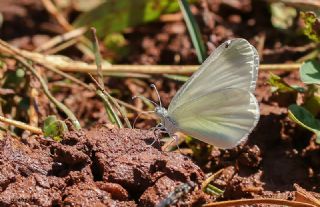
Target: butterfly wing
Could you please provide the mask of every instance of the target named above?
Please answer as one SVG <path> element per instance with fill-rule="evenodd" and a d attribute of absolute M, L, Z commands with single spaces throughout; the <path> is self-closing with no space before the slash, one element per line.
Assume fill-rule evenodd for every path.
<path fill-rule="evenodd" d="M 192 98 L 196 98 L 208 93 L 230 87 L 235 88 L 239 88 L 254 93 L 258 71 L 259 59 L 256 49 L 245 39 L 234 39 L 226 42 L 219 46 L 206 60 L 197 71 L 192 76 L 180 89 L 171 101 L 168 111 L 171 112 L 180 105 L 187 103 Z"/>
<path fill-rule="evenodd" d="M 245 140 L 248 135 L 256 125 L 259 119 L 259 107 L 256 98 L 251 92 L 241 89 L 228 88 L 203 94 L 199 97 L 191 99 L 186 103 L 178 106 L 173 112 L 169 113 L 170 118 L 173 120 L 176 126 L 177 130 L 196 138 L 209 144 L 211 144 L 220 148 L 232 148 L 236 146 L 241 142 Z"/>

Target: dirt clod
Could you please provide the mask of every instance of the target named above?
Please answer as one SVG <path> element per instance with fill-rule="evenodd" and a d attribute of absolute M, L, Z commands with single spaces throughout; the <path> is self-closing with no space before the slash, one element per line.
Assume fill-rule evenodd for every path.
<path fill-rule="evenodd" d="M 73 131 L 66 134 L 62 142 L 48 144 L 48 140 L 39 137 L 26 143 L 21 142 L 9 136 L 1 141 L 1 184 L 0 203 L 4 206 L 33 204 L 31 205 L 49 206 L 56 205 L 75 206 L 79 205 L 84 206 L 153 206 L 166 197 L 175 187 L 182 183 L 192 182 L 199 186 L 203 178 L 203 172 L 189 158 L 177 153 L 163 152 L 149 144 L 155 138 L 152 132 L 148 131 L 110 128 L 101 126 L 89 130 Z M 188 206 L 194 203 L 204 203 L 206 199 L 205 194 L 197 192 L 191 197 L 180 198 L 175 202 L 181 202 Z"/>

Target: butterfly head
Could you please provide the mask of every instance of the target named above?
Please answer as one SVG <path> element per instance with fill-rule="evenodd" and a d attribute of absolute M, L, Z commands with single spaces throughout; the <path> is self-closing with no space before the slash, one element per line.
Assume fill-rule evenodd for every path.
<path fill-rule="evenodd" d="M 163 107 L 159 106 L 155 107 L 154 113 L 155 112 L 157 116 L 162 117 L 166 117 L 168 114 L 167 110 Z"/>
<path fill-rule="evenodd" d="M 159 103 L 159 105 L 155 103 L 155 109 L 154 111 L 158 117 L 159 116 L 162 119 L 168 116 L 168 114 L 167 110 L 163 107 L 162 106 L 162 105 L 159 93 L 155 85 L 153 84 L 149 85 L 156 90 L 155 91 L 158 97 Z"/>

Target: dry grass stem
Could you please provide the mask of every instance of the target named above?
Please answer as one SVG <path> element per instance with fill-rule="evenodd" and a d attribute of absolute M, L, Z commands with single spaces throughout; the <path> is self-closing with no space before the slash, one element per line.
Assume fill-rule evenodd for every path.
<path fill-rule="evenodd" d="M 32 126 L 22 122 L 6 118 L 2 116 L 0 116 L 0 122 L 3 122 L 7 124 L 12 125 L 18 128 L 30 131 L 31 132 L 37 134 L 41 134 L 43 133 L 41 129 L 37 127 Z"/>
<path fill-rule="evenodd" d="M 51 39 L 47 42 L 41 45 L 33 51 L 37 52 L 41 52 L 46 51 L 52 48 L 61 43 L 66 42 L 70 40 L 75 39 L 83 35 L 87 30 L 86 28 L 82 27 L 83 28 L 78 28 L 70 31 L 61 35 L 56 36 Z"/>
<path fill-rule="evenodd" d="M 282 206 L 301 207 L 316 207 L 316 206 L 311 204 L 294 201 L 278 199 L 266 198 L 263 198 L 259 199 L 247 199 L 235 200 L 216 202 L 204 205 L 202 206 L 205 207 L 226 207 L 246 205 L 250 206 L 258 204 L 263 204 L 278 205 Z"/>

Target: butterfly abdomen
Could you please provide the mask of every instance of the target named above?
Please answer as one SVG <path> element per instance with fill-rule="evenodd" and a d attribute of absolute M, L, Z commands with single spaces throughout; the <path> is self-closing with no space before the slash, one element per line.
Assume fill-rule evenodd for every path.
<path fill-rule="evenodd" d="M 167 131 L 170 136 L 173 136 L 176 131 L 177 133 L 177 128 L 178 128 L 177 124 L 172 118 L 168 116 L 164 116 L 161 121 L 162 121 L 163 124 Z"/>

